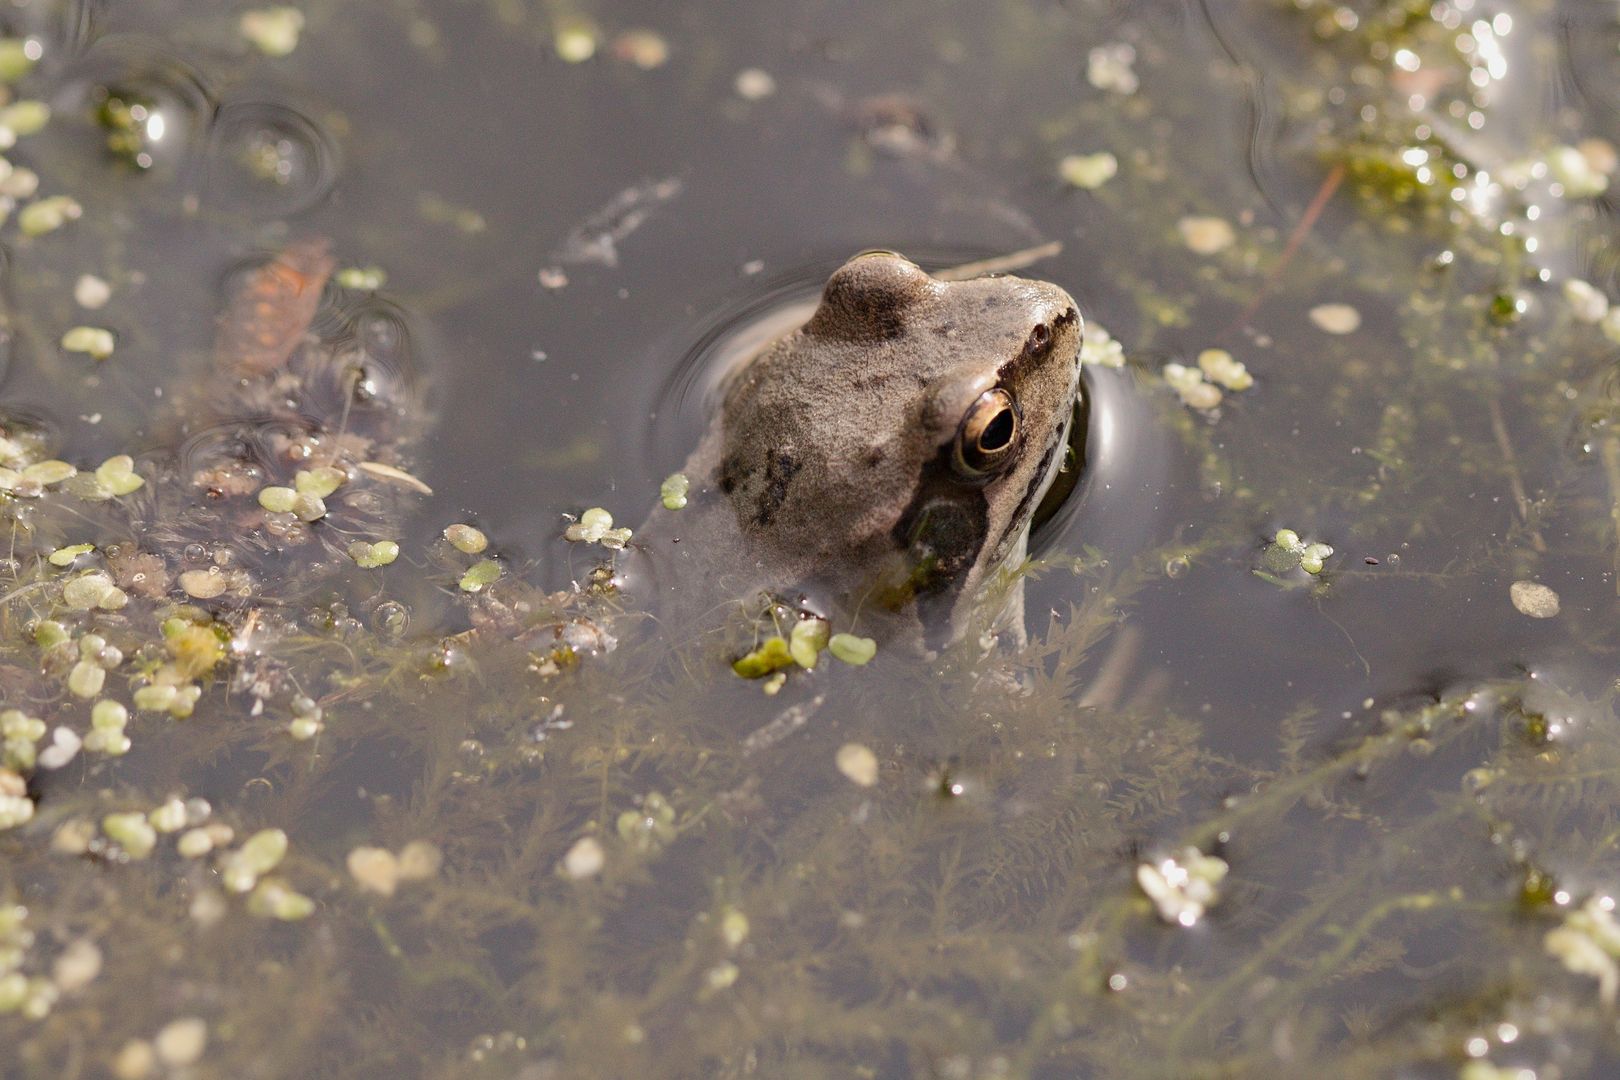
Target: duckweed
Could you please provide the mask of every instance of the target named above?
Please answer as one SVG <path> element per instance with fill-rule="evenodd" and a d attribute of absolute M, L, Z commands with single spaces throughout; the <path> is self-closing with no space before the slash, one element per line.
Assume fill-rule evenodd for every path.
<path fill-rule="evenodd" d="M 1334 553 L 1334 549 L 1325 543 L 1303 540 L 1293 529 L 1279 529 L 1264 554 L 1266 565 L 1273 573 L 1284 573 L 1297 568 L 1311 575 L 1321 574 L 1326 560 Z"/>
<path fill-rule="evenodd" d="M 856 666 L 864 665 L 875 657 L 877 646 L 874 639 L 859 636 L 849 633 L 837 633 L 830 636 L 827 648 L 832 655 L 844 663 Z"/>
<path fill-rule="evenodd" d="M 1220 884 L 1230 869 L 1224 860 L 1190 847 L 1176 855 L 1137 865 L 1136 877 L 1138 885 L 1155 906 L 1160 918 L 1166 922 L 1186 927 L 1194 926 L 1203 916 L 1207 908 L 1218 901 Z"/>
<path fill-rule="evenodd" d="M 1252 387 L 1254 381 L 1244 364 L 1236 360 L 1228 351 L 1221 349 L 1206 349 L 1199 353 L 1197 360 L 1199 369 L 1208 380 L 1232 391 L 1241 391 Z"/>
<path fill-rule="evenodd" d="M 208 1039 L 208 1025 L 203 1019 L 195 1017 L 183 1017 L 166 1024 L 155 1036 L 153 1043 L 157 1058 L 164 1065 L 172 1069 L 181 1069 L 194 1065 L 201 1060 L 206 1048 Z"/>
<path fill-rule="evenodd" d="M 389 850 L 373 847 L 359 847 L 350 851 L 345 862 L 351 876 L 361 888 L 385 896 L 392 896 L 396 889 L 399 879 L 399 867 L 397 857 Z"/>
<path fill-rule="evenodd" d="M 95 479 L 113 496 L 123 496 L 131 494 L 145 485 L 145 479 L 135 472 L 135 461 L 130 455 L 115 455 L 102 463 L 95 471 Z"/>
<path fill-rule="evenodd" d="M 465 572 L 458 582 L 458 587 L 465 592 L 477 593 L 501 578 L 502 570 L 500 563 L 492 559 L 485 559 L 476 563 Z"/>
<path fill-rule="evenodd" d="M 585 510 L 581 515 L 579 521 L 566 527 L 563 537 L 572 542 L 599 543 L 611 549 L 621 549 L 631 540 L 632 532 L 629 528 L 613 528 L 613 516 L 600 506 Z"/>
<path fill-rule="evenodd" d="M 71 670 L 67 679 L 68 690 L 75 696 L 86 699 L 97 697 L 101 692 L 105 683 L 106 671 L 98 665 L 88 661 L 80 660 Z"/>
<path fill-rule="evenodd" d="M 74 287 L 74 300 L 80 306 L 89 310 L 97 310 L 105 306 L 111 298 L 112 293 L 110 285 L 102 278 L 89 274 L 83 274 L 77 280 Z"/>
<path fill-rule="evenodd" d="M 1118 160 L 1112 153 L 1100 152 L 1091 154 L 1075 154 L 1064 157 L 1059 164 L 1059 174 L 1064 181 L 1074 187 L 1086 190 L 1093 190 L 1101 187 L 1117 174 L 1119 166 Z"/>
<path fill-rule="evenodd" d="M 1208 256 L 1216 254 L 1232 246 L 1236 239 L 1236 234 L 1230 223 L 1220 217 L 1200 216 L 1189 216 L 1178 220 L 1177 227 L 1187 248 L 1196 254 Z"/>
<path fill-rule="evenodd" d="M 77 326 L 64 333 L 61 339 L 61 346 L 65 351 L 83 353 L 96 360 L 105 360 L 113 354 L 115 346 L 114 336 L 108 329 L 89 326 Z"/>
<path fill-rule="evenodd" d="M 117 587 L 108 575 L 100 571 L 92 571 L 70 580 L 62 586 L 62 601 L 70 608 L 82 611 L 94 609 L 118 610 L 128 603 L 128 595 Z"/>
<path fill-rule="evenodd" d="M 112 840 L 119 844 L 132 859 L 140 860 L 148 857 L 156 847 L 157 832 L 142 812 L 123 812 L 106 815 L 102 820 L 102 831 Z"/>
<path fill-rule="evenodd" d="M 488 546 L 488 538 L 481 530 L 469 525 L 458 523 L 446 527 L 443 533 L 444 538 L 457 550 L 470 555 L 481 554 Z"/>
<path fill-rule="evenodd" d="M 733 671 L 740 677 L 750 679 L 762 678 L 781 668 L 788 667 L 796 662 L 787 640 L 779 635 L 772 635 L 764 640 L 752 651 L 734 661 L 732 665 Z"/>
<path fill-rule="evenodd" d="M 303 12 L 287 5 L 246 11 L 240 16 L 239 27 L 242 37 L 267 57 L 278 58 L 290 55 L 297 47 L 305 22 Z"/>
<path fill-rule="evenodd" d="M 1557 615 L 1560 609 L 1560 601 L 1557 592 L 1543 584 L 1523 580 L 1513 582 L 1510 586 L 1510 599 L 1514 608 L 1521 613 L 1532 618 L 1541 619 L 1551 618 Z"/>
<path fill-rule="evenodd" d="M 83 213 L 83 207 L 74 199 L 67 196 L 54 196 L 35 201 L 24 207 L 18 214 L 18 226 L 26 236 L 39 236 L 56 230 L 68 223 L 79 219 Z"/>
<path fill-rule="evenodd" d="M 1207 381 L 1201 369 L 1172 362 L 1163 366 L 1162 375 L 1167 385 L 1176 392 L 1184 404 L 1191 408 L 1203 411 L 1211 410 L 1219 406 L 1223 399 L 1223 394 L 1219 387 Z"/>
<path fill-rule="evenodd" d="M 40 54 L 38 43 L 16 38 L 0 38 L 0 83 L 13 84 L 32 70 Z"/>
<path fill-rule="evenodd" d="M 687 499 L 690 483 L 689 479 L 682 473 L 675 473 L 666 478 L 660 486 L 660 496 L 661 502 L 665 509 L 673 511 L 683 509 L 687 504 Z"/>
<path fill-rule="evenodd" d="M 66 461 L 51 459 L 31 464 L 22 469 L 20 475 L 22 480 L 48 487 L 63 482 L 77 475 L 78 469 Z"/>
<path fill-rule="evenodd" d="M 870 787 L 876 784 L 879 777 L 879 765 L 876 755 L 866 746 L 856 743 L 846 743 L 839 748 L 835 756 L 835 763 L 840 773 L 853 783 L 862 787 Z"/>
<path fill-rule="evenodd" d="M 338 284 L 346 288 L 362 291 L 374 292 L 383 288 L 387 280 L 387 276 L 384 270 L 375 266 L 361 267 L 349 267 L 339 270 L 335 277 Z"/>
<path fill-rule="evenodd" d="M 356 564 L 365 569 L 374 569 L 391 564 L 397 559 L 400 552 L 399 543 L 389 540 L 371 542 L 359 541 L 352 542 L 347 549 L 347 554 Z"/>
<path fill-rule="evenodd" d="M 88 554 L 95 550 L 95 545 L 88 543 L 80 543 L 56 549 L 48 556 L 48 561 L 51 565 L 61 568 L 70 567 L 80 556 Z"/>
<path fill-rule="evenodd" d="M 299 494 L 292 488 L 280 486 L 269 486 L 260 490 L 257 499 L 260 506 L 271 513 L 292 513 Z"/>
<path fill-rule="evenodd" d="M 582 63 L 594 57 L 598 47 L 599 38 L 594 26 L 580 19 L 570 18 L 560 22 L 555 31 L 553 42 L 557 56 L 569 63 Z"/>

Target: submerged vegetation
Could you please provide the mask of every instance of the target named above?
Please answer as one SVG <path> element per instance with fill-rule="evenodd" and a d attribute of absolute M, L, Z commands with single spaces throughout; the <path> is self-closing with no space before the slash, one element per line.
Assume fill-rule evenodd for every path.
<path fill-rule="evenodd" d="M 53 2 L 8 13 L 0 46 L 9 379 L 0 392 L 0 1069 L 10 1075 L 834 1076 L 949 1077 L 1360 1075 L 1576 1077 L 1620 1063 L 1620 711 L 1620 416 L 1613 98 L 1541 115 L 1530 68 L 1547 53 L 1620 84 L 1620 17 L 1589 14 L 1597 58 L 1542 4 L 1209 4 L 1207 25 L 1096 4 L 885 5 L 810 57 L 708 13 L 650 30 L 602 5 L 495 2 L 430 11 L 412 3 L 225 11 L 165 1 L 140 16 L 177 31 L 186 53 L 161 64 L 125 14 Z M 713 155 L 787 132 L 827 151 L 815 174 L 837 194 L 771 253 L 802 252 L 838 223 L 900 222 L 858 244 L 937 242 L 929 207 L 1023 222 L 1070 245 L 1044 272 L 1083 297 L 1095 389 L 1124 385 L 1159 442 L 1093 437 L 1078 507 L 1012 577 L 1028 591 L 1029 643 L 987 651 L 975 633 L 928 660 L 808 619 L 689 641 L 612 575 L 642 508 L 685 501 L 682 456 L 602 473 L 647 415 L 611 381 L 662 381 L 632 365 L 615 299 L 667 287 L 667 319 L 715 294 L 679 290 L 738 253 L 698 252 L 685 199 L 750 187 L 692 160 L 679 181 L 633 180 L 580 228 L 582 196 L 547 231 L 557 248 L 508 241 L 536 195 L 435 187 L 474 165 L 388 147 L 401 120 L 352 86 L 402 56 L 401 93 L 484 50 L 498 82 L 537 66 L 565 114 L 581 89 L 638 107 L 667 92 Z M 636 275 L 629 237 L 661 213 L 679 221 L 680 265 Z M 534 383 L 575 428 L 512 436 L 504 400 Z M 565 356 L 583 340 L 615 374 L 582 403 Z M 466 444 L 504 456 L 461 476 L 434 466 Z M 362 197 L 332 209 L 340 146 Z M 307 85 L 309 115 L 248 92 Z M 892 54 L 916 49 L 918 76 L 894 95 Z M 929 194 L 901 213 L 889 194 L 910 184 Z M 572 132 L 576 157 L 611 132 Z"/>

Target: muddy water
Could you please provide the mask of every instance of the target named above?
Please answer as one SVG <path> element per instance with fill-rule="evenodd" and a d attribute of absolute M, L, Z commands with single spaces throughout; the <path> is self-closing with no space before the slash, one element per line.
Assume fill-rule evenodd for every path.
<path fill-rule="evenodd" d="M 7 1076 L 1316 1076 L 1599 1076 L 1615 1062 L 1617 729 L 1616 508 L 1620 503 L 1613 142 L 1620 141 L 1620 16 L 1601 4 L 1444 4 L 1407 11 L 1291 4 L 314 4 L 245 28 L 236 9 L 160 3 L 12 5 L 4 13 L 13 100 L 48 104 L 49 123 L 17 138 L 4 239 L 7 334 L 0 416 L 16 464 L 132 457 L 141 490 L 97 499 L 61 481 L 37 497 L 0 497 L 0 711 L 11 708 L 0 869 L 0 1072 Z M 599 505 L 633 528 L 700 435 L 728 343 L 808 295 L 847 254 L 882 245 L 939 268 L 1059 241 L 1062 250 L 1029 267 L 1080 300 L 1095 347 L 1082 474 L 1034 540 L 1027 649 L 985 656 L 970 642 L 931 660 L 884 648 L 870 664 L 795 671 L 776 695 L 731 673 L 738 641 L 673 639 L 636 598 L 590 588 L 612 552 L 561 539 L 568 517 Z M 311 322 L 327 383 L 279 418 L 273 400 L 235 401 L 214 342 L 219 315 L 276 251 L 325 236 L 338 270 Z M 310 530 L 270 536 L 252 493 L 210 497 L 196 474 L 253 461 L 252 487 L 293 481 L 287 447 L 312 426 L 369 440 L 356 454 L 413 479 L 355 475 Z M 1247 367 L 1216 402 L 1175 373 L 1212 349 Z M 59 728 L 81 740 L 123 705 L 123 738 L 46 756 Z M 58 344 L 76 326 L 113 332 L 103 361 Z M 96 572 L 127 585 L 125 607 L 78 603 Z M 351 541 L 397 541 L 397 560 L 368 570 L 347 553 Z M 78 205 L 56 229 L 26 207 L 63 194 Z M 465 552 L 441 535 L 458 522 L 482 529 L 489 548 Z M 148 691 L 170 683 L 199 693 L 189 717 Z M 86 273 L 111 287 L 104 307 L 75 292 Z M 500 577 L 473 592 L 464 576 L 488 558 Z M 144 592 L 128 575 L 136 554 L 161 584 Z"/>

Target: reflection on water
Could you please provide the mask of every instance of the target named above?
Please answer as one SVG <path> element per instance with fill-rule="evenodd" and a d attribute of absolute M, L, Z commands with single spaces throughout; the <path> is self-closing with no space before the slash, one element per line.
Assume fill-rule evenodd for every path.
<path fill-rule="evenodd" d="M 1603 1076 L 1618 1060 L 1616 557 L 1620 14 L 1592 3 L 926 4 L 322 4 L 244 12 L 174 0 L 131 6 L 40 0 L 0 13 L 4 332 L 0 376 L 0 1073 L 8 1076 L 1217 1076 Z M 683 635 L 613 584 L 611 551 L 561 539 L 569 519 L 598 506 L 634 532 L 709 423 L 719 378 L 757 343 L 796 323 L 833 266 L 877 246 L 941 267 L 1052 242 L 1062 249 L 1031 269 L 1078 298 L 1097 347 L 1077 490 L 1039 531 L 1024 583 L 1028 645 L 988 654 L 968 639 L 930 658 L 883 646 L 865 667 L 824 658 L 767 693 L 729 668 L 752 638 Z M 1277 536 L 1331 546 L 1314 574 Z"/>

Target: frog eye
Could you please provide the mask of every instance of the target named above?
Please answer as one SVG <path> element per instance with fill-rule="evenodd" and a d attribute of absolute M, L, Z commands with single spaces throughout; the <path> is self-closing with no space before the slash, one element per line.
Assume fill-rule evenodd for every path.
<path fill-rule="evenodd" d="M 1007 391 L 997 388 L 985 392 L 970 407 L 959 426 L 952 462 L 958 473 L 969 478 L 982 478 L 1003 469 L 1012 461 L 1021 433 L 1021 416 L 1017 404 Z"/>

